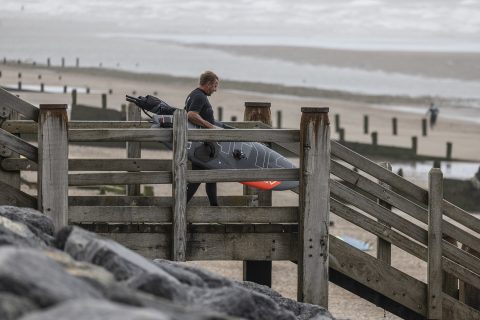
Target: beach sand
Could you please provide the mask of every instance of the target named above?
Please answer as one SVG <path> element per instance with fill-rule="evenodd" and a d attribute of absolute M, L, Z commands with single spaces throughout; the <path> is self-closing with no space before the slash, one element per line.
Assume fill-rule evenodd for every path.
<path fill-rule="evenodd" d="M 283 87 L 249 83 L 221 82 L 219 91 L 209 99 L 214 107 L 224 106 L 224 120 L 228 120 L 233 116 L 243 120 L 244 102 L 249 101 L 271 102 L 273 123 L 275 124 L 277 111 L 283 111 L 283 128 L 299 128 L 301 107 L 329 107 L 332 129 L 334 114 L 340 114 L 341 127 L 345 128 L 347 141 L 370 142 L 371 136 L 363 133 L 363 115 L 370 116 L 370 131 L 378 131 L 380 144 L 410 147 L 412 135 L 419 138 L 418 150 L 420 154 L 439 156 L 445 155 L 447 142 L 453 142 L 453 157 L 475 161 L 480 159 L 480 145 L 477 140 L 480 135 L 480 124 L 470 120 L 479 118 L 480 110 L 474 109 L 456 110 L 453 105 L 443 107 L 436 127 L 424 138 L 421 133 L 421 121 L 428 106 L 420 99 L 392 99 L 389 105 L 386 97 L 379 103 L 370 103 L 368 98 L 347 94 L 330 92 L 327 98 L 321 96 L 321 91 L 316 91 L 316 97 L 294 95 L 303 91 Z M 1 74 L 0 85 L 16 85 L 20 71 L 22 83 L 38 85 L 42 82 L 51 86 L 90 87 L 92 94 L 79 93 L 78 104 L 101 106 L 100 92 L 114 91 L 108 97 L 108 108 L 119 110 L 126 94 L 146 95 L 154 93 L 172 105 L 179 107 L 183 106 L 184 98 L 196 85 L 197 79 L 177 78 L 168 76 L 135 74 L 126 72 L 94 69 L 58 68 L 47 69 L 39 66 L 13 65 L 0 65 Z M 329 309 L 334 316 L 340 319 L 398 319 L 391 314 L 336 286 L 331 283 Z M 285 296 L 296 299 L 297 266 L 290 262 L 273 262 L 273 288 Z M 392 265 L 418 279 L 426 282 L 426 264 L 398 249 L 393 247 Z M 331 218 L 335 223 L 330 232 L 339 236 L 346 235 L 369 242 L 374 248 L 367 253 L 375 255 L 376 237 L 332 214 Z M 191 263 L 237 280 L 242 280 L 242 261 L 196 261 Z M 70 94 L 56 93 L 16 92 L 22 98 L 34 104 L 71 104 Z M 70 146 L 70 158 L 90 157 L 124 157 L 126 150 Z M 298 205 L 298 196 L 288 191 L 274 193 L 274 205 Z M 243 188 L 237 183 L 222 183 L 219 187 L 219 195 L 241 194 Z M 170 153 L 165 151 L 142 150 L 142 156 L 148 158 L 168 158 Z M 399 136 L 392 136 L 391 120 L 393 116 L 398 119 Z M 168 186 L 155 186 L 155 195 L 167 195 L 171 192 Z M 425 187 L 427 176 L 413 182 Z M 71 193 L 86 194 L 91 191 L 72 189 Z M 465 117 L 469 121 L 447 116 L 450 114 Z M 331 129 L 331 138 L 338 138 L 336 131 Z M 205 194 L 202 186 L 198 195 Z M 267 93 L 261 93 L 263 87 Z"/>

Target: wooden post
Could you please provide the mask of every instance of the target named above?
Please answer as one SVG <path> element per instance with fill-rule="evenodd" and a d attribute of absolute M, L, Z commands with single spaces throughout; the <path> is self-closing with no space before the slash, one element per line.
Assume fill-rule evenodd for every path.
<path fill-rule="evenodd" d="M 0 69 L 0 79 L 2 76 L 2 71 Z"/>
<path fill-rule="evenodd" d="M 341 142 L 345 142 L 345 128 L 340 128 L 339 131 L 339 141 Z"/>
<path fill-rule="evenodd" d="M 121 120 L 123 121 L 127 120 L 127 105 L 125 104 L 121 104 Z"/>
<path fill-rule="evenodd" d="M 218 106 L 217 111 L 218 111 L 217 120 L 219 121 L 223 121 L 223 108 L 222 106 Z"/>
<path fill-rule="evenodd" d="M 397 120 L 398 119 L 394 117 L 393 119 L 392 117 L 392 131 L 393 135 L 397 135 L 398 133 Z"/>
<path fill-rule="evenodd" d="M 372 145 L 377 146 L 378 144 L 378 132 L 375 131 L 371 133 L 372 143 Z"/>
<path fill-rule="evenodd" d="M 62 68 L 65 67 L 65 59 L 63 56 L 61 59 L 61 66 Z"/>
<path fill-rule="evenodd" d="M 282 128 L 282 112 L 283 111 L 279 110 L 277 112 L 277 128 L 280 129 Z"/>
<path fill-rule="evenodd" d="M 102 109 L 107 109 L 107 96 L 104 92 L 101 96 L 102 104 Z"/>
<path fill-rule="evenodd" d="M 3 171 L 0 164 L 0 181 L 5 183 L 13 187 L 18 190 L 20 190 L 21 186 L 20 171 Z M 9 149 L 0 144 L 0 156 L 3 158 L 21 158 L 17 153 L 13 152 Z M 4 108 L 4 112 L 1 113 L 0 116 L 9 120 L 20 120 L 20 116 L 18 112 L 14 111 L 6 111 Z M 12 204 L 11 205 L 21 206 L 21 204 Z"/>
<path fill-rule="evenodd" d="M 422 121 L 422 136 L 427 136 L 427 119 L 423 118 Z"/>
<path fill-rule="evenodd" d="M 300 214 L 299 218 L 298 295 L 299 301 L 320 305 L 328 310 L 329 250 L 329 226 L 330 198 L 329 180 L 330 172 L 330 129 L 328 115 L 329 108 L 302 108 L 300 143 L 300 182 L 299 205 Z"/>
<path fill-rule="evenodd" d="M 47 67 L 50 67 L 51 66 L 51 62 L 50 58 L 47 58 Z"/>
<path fill-rule="evenodd" d="M 368 134 L 369 132 L 369 117 L 368 115 L 364 115 L 363 122 L 364 134 Z"/>
<path fill-rule="evenodd" d="M 67 85 L 64 85 L 63 89 L 63 93 L 66 94 L 67 92 Z"/>
<path fill-rule="evenodd" d="M 386 264 L 391 265 L 391 243 L 381 238 L 377 237 L 377 259 L 384 261 Z M 390 210 L 392 209 L 392 206 L 386 202 L 378 199 L 378 204 Z M 382 162 L 378 164 L 388 170 L 392 172 L 392 167 L 390 163 L 386 162 Z M 391 190 L 391 187 L 387 184 L 379 180 L 379 185 L 387 189 Z M 383 224 L 384 224 L 386 228 L 390 229 L 392 227 L 385 221 L 378 220 Z"/>
<path fill-rule="evenodd" d="M 270 287 L 272 282 L 272 261 L 268 261 L 243 261 L 243 280 L 253 282 Z M 270 126 L 272 125 L 271 116 L 271 103 L 259 102 L 245 102 L 244 121 L 260 121 Z M 262 191 L 244 186 L 244 195 L 258 195 L 258 206 L 272 206 L 272 191 Z"/>
<path fill-rule="evenodd" d="M 74 108 L 76 106 L 77 102 L 77 90 L 75 89 L 73 89 L 71 93 L 72 97 L 72 108 Z"/>
<path fill-rule="evenodd" d="M 44 92 L 44 83 L 41 83 L 40 86 L 40 92 Z"/>
<path fill-rule="evenodd" d="M 173 134 L 173 151 L 172 174 L 173 178 L 172 185 L 173 208 L 172 245 L 172 260 L 179 261 L 185 261 L 186 257 L 187 229 L 186 212 L 186 196 L 187 182 L 186 178 L 187 164 L 187 151 L 186 147 L 187 139 L 187 127 L 186 110 L 180 109 L 174 113 Z"/>
<path fill-rule="evenodd" d="M 141 142 L 136 142 L 126 141 L 127 158 L 141 158 Z M 127 117 L 127 121 L 141 121 L 141 110 L 132 103 L 129 103 L 128 108 Z M 134 184 L 132 185 L 127 185 L 126 190 L 127 196 L 139 196 L 141 193 L 139 184 Z"/>
<path fill-rule="evenodd" d="M 446 145 L 446 158 L 450 160 L 451 158 L 452 160 L 452 148 L 453 146 L 451 142 L 447 142 Z"/>
<path fill-rule="evenodd" d="M 428 284 L 427 282 L 428 290 L 427 300 L 428 312 L 428 319 L 442 319 L 442 232 L 442 214 L 443 192 L 443 175 L 440 169 L 432 168 L 429 173 L 429 190 L 428 213 Z"/>
<path fill-rule="evenodd" d="M 231 116 L 231 121 L 233 122 L 237 121 L 237 116 Z"/>
<path fill-rule="evenodd" d="M 22 82 L 20 81 L 18 81 L 18 90 L 21 91 L 22 89 Z"/>
<path fill-rule="evenodd" d="M 76 61 L 76 67 L 79 68 L 79 59 L 77 56 Z"/>
<path fill-rule="evenodd" d="M 475 309 L 480 310 L 480 289 L 470 284 L 460 280 L 459 293 L 459 297 L 460 301 Z M 473 249 L 465 245 L 462 245 L 462 249 L 476 257 L 480 259 L 480 252 Z"/>
<path fill-rule="evenodd" d="M 90 88 L 88 87 L 86 87 L 86 94 L 90 94 Z"/>
<path fill-rule="evenodd" d="M 21 79 L 22 78 L 22 74 L 20 71 L 18 74 L 18 78 Z"/>
<path fill-rule="evenodd" d="M 334 115 L 335 119 L 335 132 L 339 132 L 340 128 L 340 115 L 338 114 L 336 114 Z"/>
<path fill-rule="evenodd" d="M 413 136 L 412 139 L 412 147 L 411 147 L 414 154 L 416 155 L 418 150 L 418 138 L 415 136 Z"/>
<path fill-rule="evenodd" d="M 56 230 L 68 224 L 68 154 L 67 105 L 63 104 L 55 105 L 40 105 L 38 128 L 38 208 L 53 219 Z"/>

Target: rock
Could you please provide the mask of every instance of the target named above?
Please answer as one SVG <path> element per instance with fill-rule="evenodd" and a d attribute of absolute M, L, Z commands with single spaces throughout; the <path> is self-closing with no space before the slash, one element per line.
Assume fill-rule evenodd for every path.
<path fill-rule="evenodd" d="M 30 237 L 23 236 L 22 232 L 19 232 L 16 227 L 17 223 L 13 222 L 6 218 L 0 216 L 0 246 L 9 245 L 20 247 L 25 247 L 38 248 L 47 247 L 43 241 L 32 234 L 32 236 Z M 22 226 L 30 232 L 24 225 L 20 224 Z M 4 222 L 9 221 L 8 224 Z"/>
<path fill-rule="evenodd" d="M 21 208 L 10 206 L 0 206 L 0 216 L 7 218 L 13 221 L 20 222 L 22 223 L 30 229 L 30 231 L 43 240 L 46 244 L 50 245 L 52 243 L 55 229 L 52 221 L 49 217 L 42 213 L 36 210 L 29 208 Z"/>
<path fill-rule="evenodd" d="M 44 252 L 27 248 L 18 248 L 10 246 L 4 246 L 0 248 L 0 292 L 9 293 L 28 299 L 32 302 L 40 307 L 47 307 L 68 299 L 83 298 L 101 298 L 102 294 L 92 286 L 85 282 L 75 278 L 68 274 L 58 263 L 44 255 Z"/>
<path fill-rule="evenodd" d="M 108 319 L 123 320 L 208 320 L 235 319 L 215 314 L 207 315 L 183 312 L 175 313 L 147 308 L 137 308 L 107 301 L 103 301 L 83 299 L 82 300 L 68 301 L 57 306 L 44 311 L 31 314 L 24 316 L 19 320 L 40 320 L 63 319 L 88 320 L 104 320 Z"/>
<path fill-rule="evenodd" d="M 0 295 L 0 319 L 5 320 L 13 320 L 38 308 L 38 307 L 29 300 L 25 298 L 11 294 L 2 292 Z"/>

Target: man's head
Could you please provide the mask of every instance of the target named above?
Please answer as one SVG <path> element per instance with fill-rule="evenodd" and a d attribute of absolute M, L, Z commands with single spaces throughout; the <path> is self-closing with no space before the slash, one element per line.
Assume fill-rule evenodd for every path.
<path fill-rule="evenodd" d="M 219 79 L 217 75 L 211 71 L 205 71 L 205 72 L 201 74 L 199 81 L 199 85 L 202 90 L 209 96 L 214 93 L 217 89 L 219 81 Z"/>

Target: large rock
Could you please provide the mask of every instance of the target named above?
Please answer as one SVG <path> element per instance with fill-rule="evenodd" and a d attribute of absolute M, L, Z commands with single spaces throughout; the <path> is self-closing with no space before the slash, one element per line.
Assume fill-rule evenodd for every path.
<path fill-rule="evenodd" d="M 234 319 L 217 315 L 204 316 L 200 314 L 181 312 L 173 314 L 167 311 L 158 310 L 147 308 L 138 308 L 110 302 L 106 301 L 90 300 L 77 300 L 66 302 L 42 312 L 39 312 L 22 317 L 20 320 L 40 320 L 63 319 L 88 320 L 105 320 L 109 319 L 120 320 L 207 320 Z"/>
<path fill-rule="evenodd" d="M 39 307 L 37 306 L 28 299 L 13 294 L 0 292 L 0 319 L 5 320 L 12 320 L 17 319 L 21 316 L 28 313 L 33 311 Z"/>
<path fill-rule="evenodd" d="M 44 214 L 36 210 L 29 208 L 21 208 L 10 206 L 0 206 L 0 216 L 7 218 L 12 221 L 20 222 L 30 229 L 30 231 L 34 234 L 44 242 L 49 245 L 52 243 L 55 230 L 52 220 Z"/>

